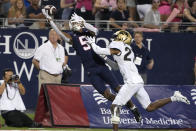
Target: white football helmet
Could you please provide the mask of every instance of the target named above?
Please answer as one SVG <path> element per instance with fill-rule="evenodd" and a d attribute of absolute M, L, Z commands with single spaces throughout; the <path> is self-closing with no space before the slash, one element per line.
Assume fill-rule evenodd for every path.
<path fill-rule="evenodd" d="M 78 16 L 75 12 L 71 17 L 70 21 L 69 19 L 69 24 L 70 30 L 76 31 L 80 31 L 83 27 L 84 29 L 84 23 L 85 21 L 82 17 Z"/>

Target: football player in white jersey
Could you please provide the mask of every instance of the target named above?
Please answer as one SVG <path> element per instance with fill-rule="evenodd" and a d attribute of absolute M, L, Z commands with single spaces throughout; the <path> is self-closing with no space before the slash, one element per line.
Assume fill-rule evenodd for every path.
<path fill-rule="evenodd" d="M 115 99 L 112 103 L 111 111 L 112 113 L 112 117 L 111 119 L 113 126 L 114 131 L 118 131 L 118 125 L 120 121 L 120 110 L 121 106 L 125 105 L 127 102 L 134 95 L 139 102 L 142 106 L 145 109 L 149 112 L 153 111 L 171 102 L 177 101 L 179 102 L 183 102 L 187 104 L 190 104 L 189 100 L 178 91 L 175 91 L 173 96 L 155 101 L 156 102 L 151 102 L 148 94 L 144 88 L 144 84 L 142 79 L 138 72 L 137 68 L 133 62 L 134 60 L 134 54 L 130 46 L 132 39 L 132 38 L 129 32 L 122 30 L 118 31 L 114 34 L 114 39 L 107 48 L 102 48 L 96 45 L 95 42 L 95 38 L 89 37 L 87 38 L 89 43 L 97 54 L 104 55 L 113 55 L 114 60 L 116 61 L 120 71 L 123 77 L 124 83 L 117 95 Z"/>

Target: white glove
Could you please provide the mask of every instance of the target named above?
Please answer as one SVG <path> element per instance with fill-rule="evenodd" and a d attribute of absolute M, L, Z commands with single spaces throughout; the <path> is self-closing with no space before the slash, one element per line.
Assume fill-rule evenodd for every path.
<path fill-rule="evenodd" d="M 82 23 L 86 23 L 86 21 L 82 18 L 84 17 L 79 16 L 80 20 L 84 22 Z"/>
<path fill-rule="evenodd" d="M 43 15 L 47 18 L 45 19 L 52 20 L 51 16 L 48 15 L 48 12 L 47 14 L 45 9 L 42 9 L 42 11 Z"/>
<path fill-rule="evenodd" d="M 86 22 L 82 17 L 78 15 L 74 12 L 71 17 L 72 18 L 76 20 L 81 21 L 84 23 Z"/>
<path fill-rule="evenodd" d="M 95 43 L 95 37 L 93 37 L 87 36 L 86 38 L 87 40 L 87 42 L 90 46 L 92 43 Z"/>

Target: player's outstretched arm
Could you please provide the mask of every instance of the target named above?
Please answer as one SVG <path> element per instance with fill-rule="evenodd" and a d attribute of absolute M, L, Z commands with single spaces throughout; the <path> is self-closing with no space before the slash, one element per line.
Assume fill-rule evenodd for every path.
<path fill-rule="evenodd" d="M 91 44 L 91 46 L 95 52 L 96 54 L 103 55 L 118 55 L 122 52 L 120 50 L 111 48 L 102 48 L 99 46 L 95 44 L 95 37 L 88 37 L 87 35 L 86 40 L 87 38 L 87 42 L 90 46 Z"/>
<path fill-rule="evenodd" d="M 87 41 L 89 45 L 90 44 L 93 49 L 94 50 L 96 54 L 100 55 L 107 63 L 110 67 L 112 67 L 113 70 L 119 70 L 118 65 L 117 63 L 108 58 L 106 58 L 108 57 L 104 55 L 118 54 L 119 52 L 109 48 L 102 48 L 95 44 L 95 37 L 87 37 Z"/>
<path fill-rule="evenodd" d="M 57 33 L 58 34 L 61 36 L 64 41 L 69 43 L 70 42 L 70 38 L 66 37 L 66 35 L 61 32 L 53 21 L 51 17 L 46 13 L 45 9 L 42 9 L 42 12 L 43 14 L 49 22 L 51 26 Z"/>
<path fill-rule="evenodd" d="M 96 54 L 101 55 L 111 55 L 110 49 L 108 48 L 102 48 L 99 46 L 95 44 L 95 37 L 88 37 L 87 35 L 86 40 L 87 38 L 87 42 L 90 46 L 91 44 L 91 46 L 95 52 Z"/>

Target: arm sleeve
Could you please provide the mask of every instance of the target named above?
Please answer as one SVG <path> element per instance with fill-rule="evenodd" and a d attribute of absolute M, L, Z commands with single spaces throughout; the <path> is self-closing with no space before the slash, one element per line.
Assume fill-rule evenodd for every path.
<path fill-rule="evenodd" d="M 98 35 L 98 29 L 93 26 L 90 24 L 85 22 L 84 24 L 85 28 L 95 33 L 95 35 Z"/>
<path fill-rule="evenodd" d="M 110 49 L 108 48 L 102 48 L 97 45 L 93 42 L 91 45 L 91 46 L 95 52 L 96 54 L 103 55 L 111 55 Z"/>
<path fill-rule="evenodd" d="M 118 64 L 112 60 L 106 57 L 106 59 L 105 60 L 108 65 L 114 70 L 119 70 Z"/>
<path fill-rule="evenodd" d="M 65 36 L 58 28 L 52 20 L 50 20 L 50 24 L 51 26 L 57 33 L 58 34 L 62 37 L 64 41 L 69 42 L 70 42 L 70 39 Z"/>

